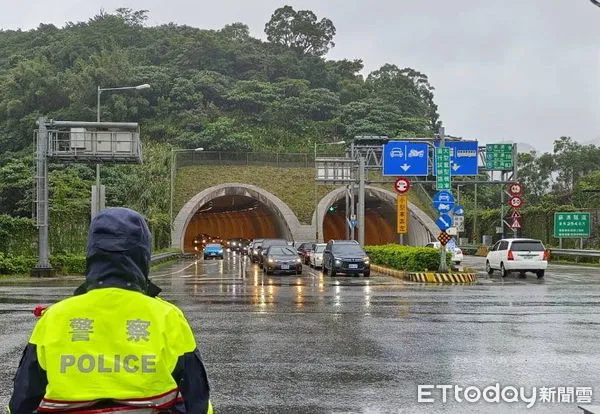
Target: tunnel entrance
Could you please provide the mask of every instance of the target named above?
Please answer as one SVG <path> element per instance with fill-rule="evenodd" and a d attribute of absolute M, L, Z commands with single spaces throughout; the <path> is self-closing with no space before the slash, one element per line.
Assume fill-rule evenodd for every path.
<path fill-rule="evenodd" d="M 240 195 L 227 195 L 212 199 L 200 207 L 193 216 L 186 230 L 184 241 L 184 249 L 188 251 L 194 249 L 194 240 L 205 239 L 220 239 L 224 240 L 236 238 L 248 239 L 261 238 L 286 238 L 285 223 L 282 223 L 277 214 L 270 210 L 266 205 L 251 197 Z"/>
<path fill-rule="evenodd" d="M 398 242 L 399 236 L 396 232 L 396 206 L 378 198 L 374 197 L 366 197 L 365 204 L 365 245 L 379 245 Z M 324 217 L 323 226 L 324 236 L 324 240 L 337 239 L 345 239 L 349 233 L 349 227 L 346 221 L 346 211 L 345 198 L 341 198 L 332 204 L 328 209 Z"/>
<path fill-rule="evenodd" d="M 225 183 L 206 189 L 197 194 L 184 205 L 178 213 L 173 223 L 172 236 L 172 246 L 183 251 L 194 251 L 194 239 L 204 235 L 222 239 L 241 238 L 247 239 L 258 238 L 284 238 L 291 241 L 295 240 L 293 236 L 301 227 L 296 215 L 277 197 L 261 188 L 252 185 L 239 183 Z"/>
<path fill-rule="evenodd" d="M 375 186 L 367 186 L 365 190 L 365 245 L 378 245 L 390 243 L 399 243 L 400 235 L 396 233 L 397 219 L 396 209 L 397 201 L 397 194 Z M 318 217 L 313 216 L 313 224 L 323 236 L 319 240 L 326 241 L 333 239 L 345 239 L 349 227 L 346 221 L 346 198 L 347 190 L 344 186 L 332 191 L 320 200 L 318 207 Z M 435 239 L 440 230 L 429 216 L 412 203 L 408 201 L 408 233 L 404 235 L 402 242 L 407 245 L 422 246 Z M 358 229 L 355 229 L 355 239 L 358 240 Z"/>

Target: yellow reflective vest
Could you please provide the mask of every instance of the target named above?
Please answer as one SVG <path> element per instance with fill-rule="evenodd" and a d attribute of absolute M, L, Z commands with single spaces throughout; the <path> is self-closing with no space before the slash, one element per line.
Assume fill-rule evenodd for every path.
<path fill-rule="evenodd" d="M 36 346 L 39 364 L 47 373 L 48 382 L 45 395 L 39 406 L 39 411 L 59 411 L 91 407 L 100 400 L 111 399 L 118 405 L 136 407 L 145 412 L 168 407 L 181 400 L 178 386 L 172 376 L 179 356 L 196 350 L 196 344 L 192 331 L 182 312 L 175 306 L 160 299 L 150 297 L 138 292 L 115 288 L 93 289 L 85 294 L 66 299 L 49 307 L 35 326 L 30 342 Z"/>

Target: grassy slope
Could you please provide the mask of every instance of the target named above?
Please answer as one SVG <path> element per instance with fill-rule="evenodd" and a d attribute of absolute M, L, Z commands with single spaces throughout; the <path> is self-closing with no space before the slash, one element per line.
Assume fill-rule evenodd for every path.
<path fill-rule="evenodd" d="M 236 167 L 232 166 L 195 166 L 178 169 L 175 188 L 174 210 L 176 214 L 185 203 L 202 190 L 219 184 L 236 182 L 255 185 L 262 188 L 278 197 L 289 206 L 303 224 L 310 224 L 314 207 L 314 168 L 282 168 L 255 166 Z M 336 187 L 326 186 L 319 185 L 318 190 L 319 200 Z M 411 191 L 410 201 L 420 207 L 425 205 L 416 195 L 415 192 Z M 393 191 L 392 186 L 379 185 L 380 187 Z"/>

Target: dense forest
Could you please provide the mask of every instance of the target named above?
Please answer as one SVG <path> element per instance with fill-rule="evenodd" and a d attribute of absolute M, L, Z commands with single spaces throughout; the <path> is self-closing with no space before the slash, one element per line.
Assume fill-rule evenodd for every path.
<path fill-rule="evenodd" d="M 31 217 L 33 201 L 32 145 L 35 120 L 42 115 L 53 119 L 95 121 L 97 88 L 150 84 L 151 89 L 102 94 L 102 120 L 137 122 L 141 124 L 145 163 L 142 167 L 116 166 L 102 169 L 102 182 L 107 185 L 107 205 L 126 205 L 139 210 L 148 217 L 158 246 L 163 247 L 169 240 L 168 196 L 168 154 L 171 147 L 190 148 L 202 147 L 207 150 L 270 152 L 309 152 L 314 143 L 364 133 L 393 136 L 412 135 L 431 136 L 438 126 L 437 108 L 433 99 L 433 89 L 425 75 L 413 69 L 388 64 L 366 76 L 360 75 L 364 64 L 359 60 L 329 60 L 324 56 L 334 44 L 335 26 L 328 18 L 318 20 L 314 13 L 285 6 L 275 11 L 265 26 L 267 42 L 251 37 L 245 23 L 234 23 L 217 30 L 206 30 L 173 24 L 154 27 L 146 27 L 147 10 L 118 9 L 115 13 L 100 13 L 86 22 L 68 23 L 62 28 L 41 23 L 34 31 L 0 31 L 0 215 L 0 229 L 13 234 L 19 226 L 27 228 L 29 223 L 12 218 Z M 54 249 L 80 250 L 89 218 L 90 185 L 94 179 L 93 165 L 51 165 L 51 233 Z"/>
<path fill-rule="evenodd" d="M 439 128 L 439 116 L 432 86 L 426 75 L 415 69 L 389 63 L 366 75 L 361 60 L 330 60 L 325 56 L 334 45 L 336 30 L 332 20 L 317 17 L 313 12 L 284 6 L 265 18 L 266 41 L 251 37 L 245 23 L 233 23 L 215 31 L 174 24 L 147 27 L 147 10 L 118 9 L 113 13 L 101 12 L 86 22 L 68 23 L 63 28 L 41 23 L 36 30 L 0 31 L 0 252 L 33 252 L 31 242 L 33 195 L 33 134 L 36 119 L 41 116 L 64 120 L 96 121 L 97 88 L 150 84 L 150 89 L 101 94 L 102 120 L 139 122 L 142 127 L 145 163 L 141 166 L 117 166 L 102 168 L 102 181 L 107 187 L 107 205 L 125 205 L 137 209 L 147 216 L 158 248 L 169 243 L 169 152 L 172 147 L 245 152 L 310 152 L 315 143 L 351 138 L 360 134 L 403 136 L 432 136 Z M 580 190 L 600 187 L 600 150 L 594 146 L 583 146 L 564 136 L 556 141 L 553 154 L 522 154 L 520 176 L 527 190 L 526 204 L 552 208 L 561 204 L 590 209 L 599 198 Z M 90 186 L 94 180 L 93 166 L 81 164 L 65 165 L 50 165 L 51 235 L 53 251 L 82 252 L 89 218 Z M 480 187 L 479 208 L 492 209 L 498 206 L 498 190 Z M 472 198 L 472 189 L 464 189 L 467 205 Z"/>

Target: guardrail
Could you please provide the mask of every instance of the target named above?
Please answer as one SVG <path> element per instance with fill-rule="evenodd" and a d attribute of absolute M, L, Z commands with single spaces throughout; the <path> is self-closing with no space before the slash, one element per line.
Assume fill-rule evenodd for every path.
<path fill-rule="evenodd" d="M 580 249 L 557 249 L 551 248 L 553 249 L 549 249 L 551 254 L 560 255 L 581 256 L 596 257 L 600 257 L 600 250 Z"/>
<path fill-rule="evenodd" d="M 180 252 L 166 252 L 157 254 L 151 256 L 151 265 L 155 265 L 179 256 L 180 256 Z"/>
<path fill-rule="evenodd" d="M 600 250 L 584 249 L 567 249 L 549 248 L 548 250 L 551 255 L 564 256 L 575 256 L 596 257 L 600 257 Z M 491 246 L 487 246 L 465 245 L 460 245 L 459 248 L 463 249 L 463 251 L 468 249 L 472 251 L 473 250 L 481 251 L 483 255 L 487 254 L 487 250 L 483 250 L 484 248 L 488 248 Z"/>

